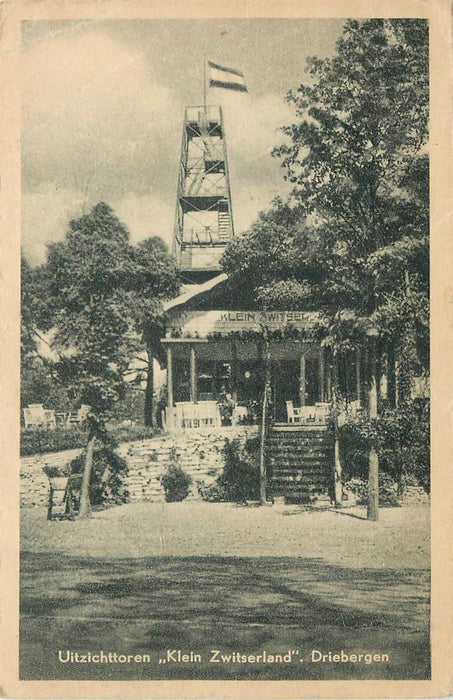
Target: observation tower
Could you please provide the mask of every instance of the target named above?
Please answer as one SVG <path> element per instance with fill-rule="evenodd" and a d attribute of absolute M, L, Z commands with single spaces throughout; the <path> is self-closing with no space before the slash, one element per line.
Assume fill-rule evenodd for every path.
<path fill-rule="evenodd" d="M 203 282 L 219 273 L 221 269 L 219 261 L 226 247 L 234 235 L 227 153 L 222 110 L 220 106 L 206 105 L 186 108 L 184 118 L 173 244 L 173 255 L 183 277 L 195 283 Z"/>

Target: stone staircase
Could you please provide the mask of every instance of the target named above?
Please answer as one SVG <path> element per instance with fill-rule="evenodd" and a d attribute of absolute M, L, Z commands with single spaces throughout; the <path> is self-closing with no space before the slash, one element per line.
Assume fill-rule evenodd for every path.
<path fill-rule="evenodd" d="M 268 437 L 268 462 L 270 493 L 273 497 L 284 497 L 286 502 L 299 503 L 309 503 L 319 505 L 328 505 L 330 501 L 330 487 L 332 476 L 332 448 L 325 426 L 304 426 L 274 425 L 270 430 Z"/>

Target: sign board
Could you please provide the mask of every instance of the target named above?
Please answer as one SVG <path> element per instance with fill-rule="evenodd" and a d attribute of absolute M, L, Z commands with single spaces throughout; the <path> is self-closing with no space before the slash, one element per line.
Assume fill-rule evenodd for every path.
<path fill-rule="evenodd" d="M 170 315 L 167 327 L 167 338 L 177 333 L 184 337 L 198 337 L 203 338 L 215 333 L 227 335 L 233 332 L 255 331 L 260 332 L 265 325 L 271 331 L 293 328 L 299 330 L 305 330 L 313 326 L 320 318 L 320 314 L 315 312 L 289 311 L 233 311 L 212 310 L 208 311 L 179 311 Z"/>

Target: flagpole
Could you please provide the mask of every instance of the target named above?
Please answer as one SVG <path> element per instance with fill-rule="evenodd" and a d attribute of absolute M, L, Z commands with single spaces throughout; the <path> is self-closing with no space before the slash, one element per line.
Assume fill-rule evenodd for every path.
<path fill-rule="evenodd" d="M 206 73 L 206 56 L 204 53 L 204 61 L 203 66 L 204 70 L 203 74 L 204 90 L 204 111 L 206 117 L 207 111 L 207 94 Z"/>

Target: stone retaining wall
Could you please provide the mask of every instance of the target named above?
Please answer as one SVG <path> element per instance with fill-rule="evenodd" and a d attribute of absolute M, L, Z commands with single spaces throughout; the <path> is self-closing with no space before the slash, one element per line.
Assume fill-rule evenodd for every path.
<path fill-rule="evenodd" d="M 237 426 L 213 429 L 206 428 L 196 432 L 177 433 L 129 443 L 122 443 L 117 451 L 127 461 L 129 470 L 127 485 L 131 501 L 155 501 L 164 499 L 161 477 L 170 463 L 176 461 L 192 478 L 191 498 L 198 498 L 198 482 L 212 483 L 223 467 L 222 452 L 226 438 L 232 439 L 238 437 L 243 440 L 258 434 L 257 426 Z M 61 452 L 30 456 L 21 458 L 21 505 L 29 507 L 47 505 L 49 490 L 49 480 L 42 470 L 46 466 L 65 466 L 80 453 L 80 448 Z"/>

